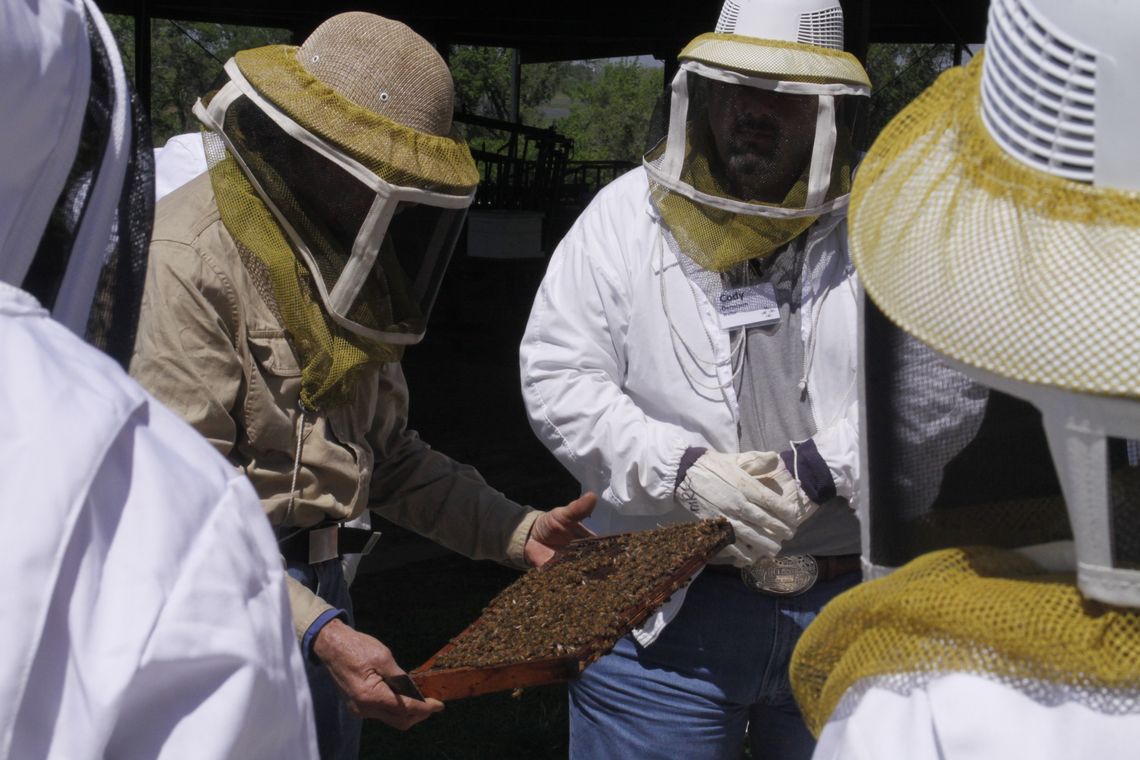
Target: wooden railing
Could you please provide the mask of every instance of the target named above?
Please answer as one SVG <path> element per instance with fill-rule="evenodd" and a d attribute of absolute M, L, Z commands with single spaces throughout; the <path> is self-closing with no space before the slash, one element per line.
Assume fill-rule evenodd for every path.
<path fill-rule="evenodd" d="M 556 213 L 566 207 L 578 210 L 584 207 L 599 189 L 635 165 L 621 161 L 569 161 L 573 146 L 572 140 L 550 128 L 540 128 L 468 114 L 455 114 L 455 120 L 467 126 L 468 138 L 481 178 L 474 204 L 476 208 L 512 210 L 529 210 Z"/>

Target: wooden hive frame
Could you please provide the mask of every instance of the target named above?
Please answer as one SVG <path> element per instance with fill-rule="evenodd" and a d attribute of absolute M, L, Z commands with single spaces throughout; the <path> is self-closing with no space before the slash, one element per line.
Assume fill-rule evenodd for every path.
<path fill-rule="evenodd" d="M 683 586 L 719 551 L 733 540 L 732 528 L 722 519 L 703 524 L 709 539 L 695 547 L 672 566 L 662 568 L 656 580 L 626 599 L 620 609 L 598 610 L 599 615 L 613 615 L 612 635 L 597 637 L 563 654 L 479 666 L 437 667 L 436 663 L 461 645 L 484 633 L 489 614 L 500 604 L 508 604 L 524 583 L 553 577 L 547 570 L 591 555 L 611 558 L 615 567 L 625 555 L 612 548 L 633 536 L 643 540 L 683 526 L 671 526 L 638 534 L 621 534 L 574 541 L 562 550 L 542 569 L 532 570 L 509 586 L 489 604 L 480 617 L 423 664 L 409 674 L 423 695 L 445 701 L 509 690 L 563 682 L 573 679 L 590 663 L 610 650 L 620 638 L 639 625 Z M 592 577 L 603 578 L 611 574 L 603 569 Z"/>

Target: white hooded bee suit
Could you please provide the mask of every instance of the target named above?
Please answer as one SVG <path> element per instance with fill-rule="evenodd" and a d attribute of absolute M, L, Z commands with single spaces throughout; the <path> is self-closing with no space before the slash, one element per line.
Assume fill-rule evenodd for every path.
<path fill-rule="evenodd" d="M 639 530 L 694 519 L 673 498 L 678 463 L 688 446 L 726 452 L 739 451 L 738 408 L 732 380 L 732 359 L 728 332 L 720 328 L 715 305 L 686 277 L 650 202 L 646 171 L 638 167 L 601 190 L 556 249 L 533 306 L 520 351 L 523 396 L 533 429 L 584 488 L 600 496 L 590 527 L 602 534 Z M 832 474 L 838 495 L 850 500 L 858 479 L 856 357 L 857 343 L 854 273 L 846 254 L 845 208 L 820 217 L 807 233 L 801 318 L 806 389 L 818 432 L 812 438 Z"/>
<path fill-rule="evenodd" d="M 81 339 L 119 204 L 132 142 L 126 80 L 109 30 L 93 3 L 82 0 L 0 1 L 0 95 L 15 104 L 0 133 L 0 361 L 0 500 L 7 518 L 7 545 L 0 555 L 0 650 L 0 758 L 315 758 L 316 742 L 308 686 L 292 628 L 279 553 L 252 486 L 196 433 L 139 387 L 112 359 Z M 40 239 L 73 170 L 90 97 L 113 103 L 104 147 L 76 235 L 40 247 Z M 41 249 L 66 264 L 51 313 L 21 287 Z M 110 97 L 90 84 L 96 64 L 113 85 Z"/>

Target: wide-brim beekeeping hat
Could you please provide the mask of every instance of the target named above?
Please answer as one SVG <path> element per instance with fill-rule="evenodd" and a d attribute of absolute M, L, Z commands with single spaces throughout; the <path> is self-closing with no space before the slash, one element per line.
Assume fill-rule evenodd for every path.
<path fill-rule="evenodd" d="M 695 37 L 679 54 L 680 61 L 697 61 L 708 65 L 778 81 L 820 83 L 843 83 L 856 87 L 871 87 L 868 75 L 857 58 L 844 50 L 844 19 L 841 8 L 836 3 L 804 2 L 781 3 L 779 10 L 767 8 L 773 3 L 740 3 L 729 1 L 724 6 L 715 31 Z"/>
<path fill-rule="evenodd" d="M 479 179 L 469 148 L 453 126 L 454 86 L 445 62 L 428 42 L 401 22 L 366 13 L 345 13 L 323 22 L 300 47 L 277 45 L 239 52 L 225 66 L 230 82 L 196 113 L 208 128 L 207 151 L 212 162 L 211 175 L 223 220 L 238 242 L 264 263 L 283 322 L 298 339 L 307 373 L 301 396 L 314 406 L 322 396 L 343 398 L 354 368 L 399 357 L 400 346 L 420 341 L 425 333 L 429 313 Z M 301 258 L 308 272 L 295 273 L 294 259 Z"/>
<path fill-rule="evenodd" d="M 964 67 L 949 70 L 884 129 L 860 167 L 852 192 L 849 233 L 851 254 L 867 296 L 887 318 L 973 380 L 1030 402 L 1039 411 L 1072 529 L 1081 592 L 1105 602 L 1140 606 L 1140 482 L 1135 441 L 1140 438 L 1140 321 L 1135 318 L 1140 286 L 1140 162 L 1134 135 L 1140 108 L 1134 73 L 1140 69 L 1140 48 L 1131 37 L 1140 24 L 1140 7 L 1103 0 L 992 0 L 985 51 Z"/>
<path fill-rule="evenodd" d="M 275 45 L 238 52 L 233 65 L 251 88 L 308 131 L 340 149 L 391 184 L 462 195 L 471 194 L 480 179 L 465 141 L 453 128 L 454 84 L 444 61 L 429 43 L 401 22 L 362 12 L 351 12 L 335 16 L 319 26 L 300 47 Z"/>
<path fill-rule="evenodd" d="M 1140 273 L 1140 177 L 1134 133 L 1138 121 L 1109 125 L 1114 97 L 1135 101 L 1135 76 L 1140 56 L 1106 58 L 1075 38 L 1038 38 L 1020 0 L 993 0 L 987 48 L 966 67 L 951 69 L 886 127 L 860 165 L 850 209 L 851 251 L 865 290 L 885 314 L 911 334 L 947 356 L 1012 379 L 1094 394 L 1140 397 L 1140 320 L 1134 318 Z M 1071 67 L 1071 82 L 1050 81 L 1049 69 Z M 1112 179 L 1124 166 L 1135 173 L 1126 183 Z M 1111 129 L 1127 131 L 1126 141 L 1100 133 Z M 1104 91 L 1115 79 L 1118 92 Z"/>

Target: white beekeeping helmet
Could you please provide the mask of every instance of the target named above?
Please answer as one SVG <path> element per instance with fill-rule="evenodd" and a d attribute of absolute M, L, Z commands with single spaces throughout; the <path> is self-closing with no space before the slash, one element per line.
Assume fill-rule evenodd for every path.
<path fill-rule="evenodd" d="M 819 216 L 847 205 L 853 159 L 849 134 L 836 120 L 837 102 L 847 96 L 869 96 L 870 82 L 858 59 L 843 50 L 843 15 L 839 4 L 828 0 L 726 0 L 715 31 L 695 37 L 680 53 L 681 67 L 673 82 L 668 136 L 644 156 L 654 204 L 680 250 L 707 270 L 724 271 L 745 260 L 770 255 L 807 228 Z"/>
<path fill-rule="evenodd" d="M 994 0 L 991 7 L 981 89 L 983 122 L 995 141 L 1011 156 L 1048 174 L 1118 189 L 1140 190 L 1140 152 L 1136 146 L 1135 126 L 1140 123 L 1140 98 L 1136 97 L 1136 76 L 1140 68 L 1140 47 L 1135 38 L 1140 29 L 1140 4 L 1095 0 L 1078 3 L 1071 0 Z"/>
<path fill-rule="evenodd" d="M 1104 0 L 992 0 L 985 51 L 967 66 L 949 71 L 885 128 L 863 163 L 852 193 L 850 228 L 851 254 L 869 298 L 888 319 L 969 379 L 1036 406 L 1071 531 L 1078 584 L 1086 596 L 1108 603 L 1140 607 L 1140 321 L 1135 317 L 1140 288 L 1140 157 L 1134 142 L 1140 102 L 1135 76 L 1140 67 L 1140 4 Z M 875 557 L 876 525 L 903 519 L 873 482 L 862 507 L 871 527 L 870 564 L 884 564 Z M 957 456 L 987 423 L 980 415 L 966 436 L 945 450 Z M 1020 499 L 995 499 L 984 505 L 989 520 L 997 515 Z M 1016 443 L 996 452 L 1000 462 L 1013 462 L 1023 454 Z M 986 531 L 955 534 L 957 543 L 987 542 Z M 1039 489 L 1042 479 L 1022 479 L 1025 490 Z M 976 476 L 976 469 L 958 467 L 957 478 Z M 875 382 L 866 381 L 864 396 L 873 402 Z M 930 425 L 946 427 L 940 415 Z"/>
<path fill-rule="evenodd" d="M 844 16 L 839 3 L 815 0 L 726 0 L 715 28 L 715 33 L 740 35 L 773 40 L 780 40 L 840 50 L 844 50 Z"/>

